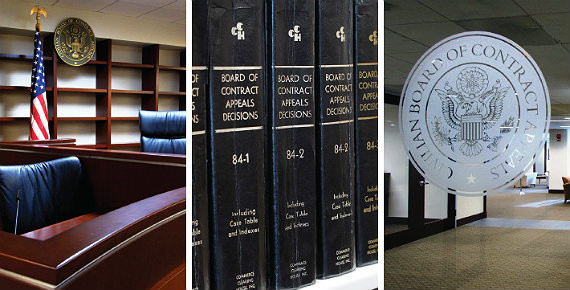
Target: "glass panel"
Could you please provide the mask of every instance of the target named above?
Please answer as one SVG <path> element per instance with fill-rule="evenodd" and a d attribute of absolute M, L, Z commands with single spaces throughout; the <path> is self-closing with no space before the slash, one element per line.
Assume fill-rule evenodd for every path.
<path fill-rule="evenodd" d="M 384 111 L 385 116 L 384 125 L 384 150 L 385 194 L 385 203 L 387 208 L 385 208 L 385 235 L 404 230 L 408 228 L 408 168 L 409 164 L 406 151 L 404 149 L 400 134 L 398 123 L 398 106 L 394 105 L 384 104 Z"/>
<path fill-rule="evenodd" d="M 429 183 L 425 185 L 425 210 L 424 214 L 425 218 L 425 223 L 427 223 L 442 219 L 446 219 L 448 215 L 447 209 L 448 205 L 448 194 L 444 191 L 433 185 Z"/>

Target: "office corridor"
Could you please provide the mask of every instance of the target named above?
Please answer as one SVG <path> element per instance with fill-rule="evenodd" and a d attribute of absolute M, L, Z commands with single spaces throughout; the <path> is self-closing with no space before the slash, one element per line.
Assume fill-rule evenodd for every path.
<path fill-rule="evenodd" d="M 562 202 L 563 194 L 549 194 L 543 189 L 537 189 L 525 189 L 525 195 L 519 195 L 518 189 L 491 196 L 487 199 L 488 218 L 389 250 L 385 252 L 385 289 L 569 289 L 570 283 L 570 205 Z"/>

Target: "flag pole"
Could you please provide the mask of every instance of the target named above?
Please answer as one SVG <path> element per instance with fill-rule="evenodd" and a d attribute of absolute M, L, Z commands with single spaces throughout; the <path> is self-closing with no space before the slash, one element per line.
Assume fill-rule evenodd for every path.
<path fill-rule="evenodd" d="M 43 56 L 40 33 L 41 28 L 40 19 L 40 15 L 47 17 L 46 9 L 37 4 L 30 10 L 30 15 L 36 14 L 36 23 L 33 58 L 32 79 L 30 90 L 31 97 L 30 110 L 30 131 L 29 140 L 45 140 L 50 139 L 48 119 L 48 109 L 46 93 L 46 83 L 43 64 Z"/>

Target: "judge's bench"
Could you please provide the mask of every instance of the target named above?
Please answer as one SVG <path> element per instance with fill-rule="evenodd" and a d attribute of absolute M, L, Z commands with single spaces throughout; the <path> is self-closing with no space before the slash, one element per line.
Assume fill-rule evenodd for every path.
<path fill-rule="evenodd" d="M 186 160 L 184 155 L 129 152 L 75 148 L 70 142 L 56 141 L 39 144 L 32 142 L 0 142 L 0 167 L 30 164 L 51 164 L 56 160 L 70 160 L 80 167 L 81 175 L 58 183 L 62 173 L 53 171 L 40 181 L 50 187 L 52 182 L 57 184 L 56 188 L 68 188 L 70 184 L 76 184 L 74 196 L 64 199 L 64 203 L 72 202 L 64 219 L 26 232 L 6 232 L 6 228 L 12 229 L 11 222 L 4 221 L 4 230 L 0 232 L 0 289 L 185 289 L 185 220 L 186 216 L 185 173 Z M 22 229 L 26 216 L 33 214 L 23 207 L 29 205 L 18 191 L 18 221 L 23 224 L 16 226 Z M 58 212 L 62 210 L 54 203 L 52 211 Z M 10 191 L 7 185 L 4 191 Z"/>

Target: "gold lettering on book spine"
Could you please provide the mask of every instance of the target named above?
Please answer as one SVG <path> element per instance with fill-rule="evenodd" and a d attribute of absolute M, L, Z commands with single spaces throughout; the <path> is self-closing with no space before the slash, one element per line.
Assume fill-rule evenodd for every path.
<path fill-rule="evenodd" d="M 69 18 L 59 23 L 54 33 L 54 46 L 57 53 L 61 60 L 66 63 L 73 66 L 80 66 L 88 62 L 94 56 L 96 43 L 94 33 L 87 23 L 80 19 L 76 18 Z"/>

